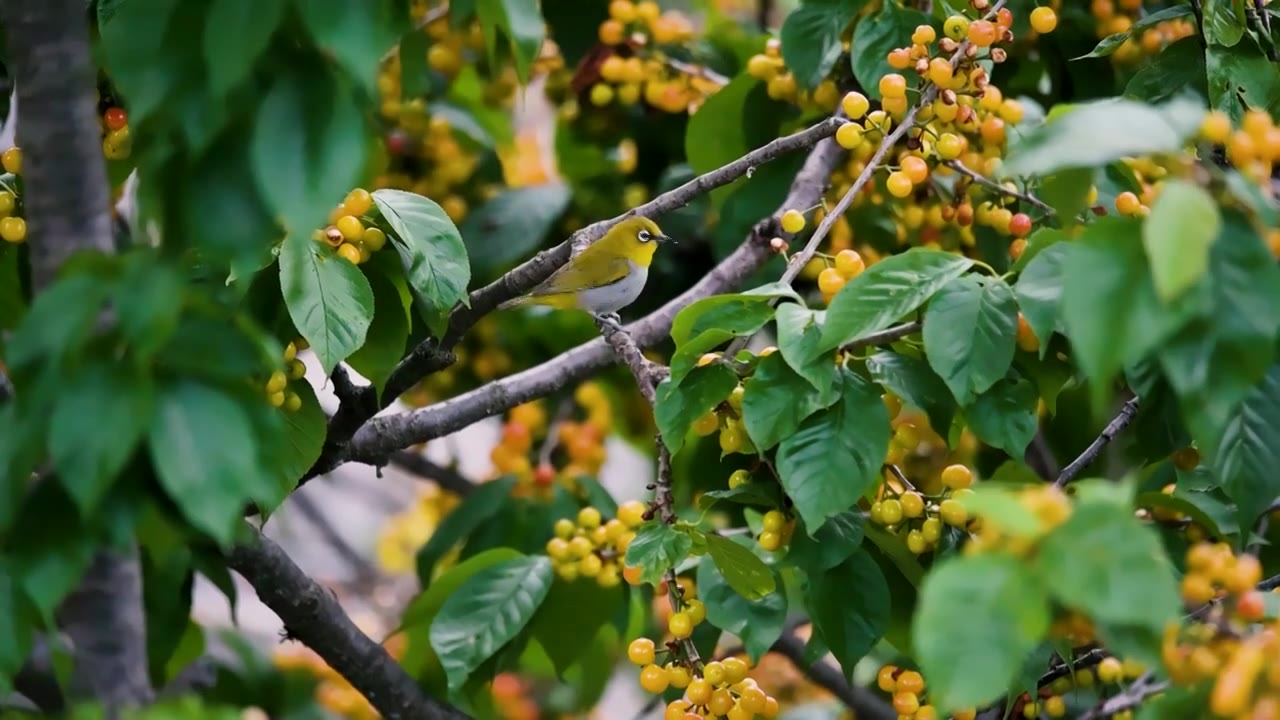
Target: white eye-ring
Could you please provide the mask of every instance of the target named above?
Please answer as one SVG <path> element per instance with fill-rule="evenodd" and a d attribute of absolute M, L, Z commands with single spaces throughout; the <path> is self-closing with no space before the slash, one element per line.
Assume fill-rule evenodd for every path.
<path fill-rule="evenodd" d="M 641 229 L 637 236 L 639 241 L 643 243 L 648 242 L 652 239 L 651 233 L 646 229 Z"/>

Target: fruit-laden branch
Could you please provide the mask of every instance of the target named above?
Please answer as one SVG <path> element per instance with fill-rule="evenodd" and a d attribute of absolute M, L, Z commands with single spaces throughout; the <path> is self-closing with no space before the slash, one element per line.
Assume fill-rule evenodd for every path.
<path fill-rule="evenodd" d="M 283 622 L 288 636 L 298 640 L 314 651 L 364 695 L 383 717 L 392 720 L 462 720 L 470 717 L 451 706 L 429 697 L 382 646 L 372 640 L 353 624 L 332 594 L 304 573 L 275 542 L 254 530 L 254 539 L 234 548 L 227 556 L 228 566 L 242 575 L 255 589 L 259 597 Z"/>
<path fill-rule="evenodd" d="M 552 393 L 612 363 L 615 359 L 602 337 L 575 347 L 544 363 L 426 408 L 371 420 L 357 431 L 345 451 L 309 473 L 326 472 L 345 460 L 381 465 L 393 451 L 456 431 L 528 401 Z M 689 289 L 654 312 L 625 328 L 632 339 L 642 348 L 660 343 L 669 333 L 674 316 L 692 301 L 735 288 L 759 269 L 773 255 L 766 242 L 777 231 L 777 214 L 758 223 L 746 241 Z M 825 189 L 828 178 L 844 153 L 832 140 L 824 139 L 813 149 L 795 180 L 782 207 L 816 203 Z M 493 288 L 494 284 L 472 294 L 473 311 L 479 307 L 477 297 Z M 656 212 L 648 203 L 636 210 L 647 215 Z M 485 301 L 495 306 L 499 296 L 495 295 Z M 831 125 L 819 124 L 828 130 L 839 123 L 828 121 Z M 520 268 L 537 262 L 544 252 Z"/>
<path fill-rule="evenodd" d="M 542 251 L 496 280 L 470 294 L 468 307 L 458 307 L 452 312 L 444 338 L 425 340 L 414 348 L 395 368 L 388 379 L 381 399 L 361 400 L 350 409 L 340 408 L 330 425 L 329 439 L 332 448 L 338 448 L 380 408 L 387 405 L 425 376 L 449 366 L 456 360 L 450 351 L 474 324 L 504 302 L 527 292 L 548 277 L 568 260 L 574 248 L 580 249 L 601 238 L 609 228 L 631 215 L 656 217 L 682 207 L 698 197 L 749 174 L 761 165 L 796 151 L 808 148 L 832 136 L 845 121 L 833 116 L 803 131 L 777 139 L 721 167 L 693 179 L 617 217 L 588 225 L 554 248 Z M 756 249 L 735 254 L 729 259 L 750 264 L 752 270 L 766 255 Z M 340 452 L 330 451 L 323 456 L 307 477 L 332 469 Z M 374 388 L 367 386 L 358 390 L 373 399 Z M 595 352 L 597 356 L 604 356 L 602 344 Z M 585 370 L 583 374 L 601 366 L 597 365 Z"/>
<path fill-rule="evenodd" d="M 1139 398 L 1135 395 L 1126 402 L 1117 416 L 1110 421 L 1097 438 L 1074 460 L 1064 468 L 1053 483 L 1057 487 L 1063 487 L 1075 479 L 1080 472 L 1098 457 L 1107 444 L 1111 442 L 1117 434 L 1131 423 L 1135 417 L 1139 406 Z"/>
<path fill-rule="evenodd" d="M 1169 686 L 1168 682 L 1155 682 L 1152 674 L 1148 672 L 1139 678 L 1131 685 L 1122 692 L 1107 699 L 1080 716 L 1079 720 L 1099 720 L 1112 717 L 1118 713 L 1135 708 L 1152 696 L 1164 692 Z"/>
<path fill-rule="evenodd" d="M 776 652 L 785 657 L 812 681 L 830 692 L 846 706 L 852 710 L 857 718 L 864 720 L 895 720 L 898 716 L 894 709 L 865 688 L 850 685 L 836 666 L 822 660 L 810 664 L 805 657 L 805 643 L 793 633 L 785 633 L 771 646 L 771 651 Z"/>
<path fill-rule="evenodd" d="M 75 253 L 88 250 L 109 253 L 113 250 L 109 186 L 102 152 L 94 89 L 97 71 L 92 61 L 83 0 L 11 0 L 0 5 L 8 46 L 7 62 L 13 71 L 21 113 L 15 135 L 26 156 L 23 170 L 25 217 L 28 227 L 32 286 L 37 293 L 51 285 L 63 264 Z M 101 550 L 94 557 L 76 589 L 64 601 L 58 612 L 59 624 L 72 641 L 74 662 L 69 689 L 71 697 L 98 700 L 112 718 L 123 707 L 149 703 L 154 695 L 147 672 L 146 624 L 143 610 L 141 568 L 135 546 L 124 552 Z"/>
<path fill-rule="evenodd" d="M 1055 211 L 1052 207 L 1030 194 L 1017 191 L 999 183 L 969 168 L 958 160 L 952 160 L 944 163 L 949 167 L 985 187 L 998 193 L 1006 195 L 1035 206 L 1049 215 L 1054 215 Z"/>

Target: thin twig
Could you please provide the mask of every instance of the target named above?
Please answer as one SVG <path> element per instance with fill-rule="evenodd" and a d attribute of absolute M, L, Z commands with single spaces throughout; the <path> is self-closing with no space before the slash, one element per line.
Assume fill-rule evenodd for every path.
<path fill-rule="evenodd" d="M 996 192 L 1012 197 L 1035 206 L 1049 215 L 1054 215 L 1055 211 L 1052 207 L 1035 197 L 1027 193 L 1020 192 L 1015 189 L 1011 189 L 989 178 L 966 166 L 959 160 L 946 161 L 946 166 L 951 168 L 981 185 Z"/>
<path fill-rule="evenodd" d="M 419 478 L 434 482 L 441 488 L 461 497 L 468 497 L 475 489 L 475 484 L 453 469 L 437 464 L 419 453 L 406 450 L 401 450 L 392 454 L 390 458 L 391 463 Z"/>
<path fill-rule="evenodd" d="M 1270 591 L 1280 587 L 1280 575 L 1276 575 L 1260 581 L 1256 587 L 1259 591 Z"/>
<path fill-rule="evenodd" d="M 351 545 L 333 526 L 333 522 L 308 494 L 295 492 L 290 498 L 293 505 L 316 529 L 337 554 L 351 566 L 355 572 L 357 585 L 364 586 L 377 580 L 380 574 L 367 559 L 354 549 Z"/>
<path fill-rule="evenodd" d="M 905 490 L 915 492 L 916 488 L 909 480 L 898 466 L 890 463 L 885 465 L 898 481 L 901 483 Z"/>
<path fill-rule="evenodd" d="M 1060 472 L 1058 461 L 1053 452 L 1044 433 L 1042 428 L 1038 428 L 1025 454 L 1025 459 L 1028 465 L 1044 480 L 1055 479 Z"/>
<path fill-rule="evenodd" d="M 730 79 L 711 69 L 705 66 L 686 62 L 674 58 L 666 57 L 665 64 L 674 69 L 685 74 L 701 78 L 714 83 L 722 87 L 730 82 Z"/>
<path fill-rule="evenodd" d="M 917 321 L 912 321 L 881 330 L 853 340 L 841 347 L 843 352 L 856 352 L 868 347 L 886 345 L 921 331 L 923 322 Z"/>
<path fill-rule="evenodd" d="M 552 421 L 548 426 L 547 434 L 538 452 L 538 458 L 539 464 L 550 464 L 553 453 L 559 442 L 559 430 L 562 425 L 571 415 L 574 405 L 571 398 L 565 398 L 559 405 Z"/>
<path fill-rule="evenodd" d="M 1117 434 L 1131 423 L 1136 415 L 1139 405 L 1139 398 L 1135 395 L 1126 402 L 1117 416 L 1111 420 L 1099 435 L 1079 456 L 1063 469 L 1054 482 L 1054 486 L 1061 488 L 1071 482 L 1081 471 L 1095 460 L 1106 445 L 1112 441 Z"/>
<path fill-rule="evenodd" d="M 1130 686 L 1120 693 L 1105 700 L 1079 717 L 1079 720 L 1099 720 L 1113 716 L 1117 713 L 1135 708 L 1148 698 L 1164 691 L 1168 686 L 1168 682 L 1153 682 L 1153 675 L 1149 672 L 1136 679 Z"/>

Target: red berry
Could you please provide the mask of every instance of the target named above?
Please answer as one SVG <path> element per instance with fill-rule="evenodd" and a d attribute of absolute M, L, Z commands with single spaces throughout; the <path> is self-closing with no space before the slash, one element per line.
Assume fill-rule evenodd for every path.
<path fill-rule="evenodd" d="M 1026 213 L 1017 213 L 1012 216 L 1010 223 L 1010 233 L 1016 237 L 1024 237 L 1029 234 L 1032 228 L 1032 220 Z"/>
<path fill-rule="evenodd" d="M 111 107 L 104 112 L 104 121 L 109 130 L 118 130 L 126 126 L 128 121 L 127 114 L 121 107 Z"/>

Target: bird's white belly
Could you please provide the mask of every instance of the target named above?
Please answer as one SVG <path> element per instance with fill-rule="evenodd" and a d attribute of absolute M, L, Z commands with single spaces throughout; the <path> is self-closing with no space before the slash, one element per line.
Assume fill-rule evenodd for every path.
<path fill-rule="evenodd" d="M 637 266 L 631 262 L 631 272 L 617 282 L 604 286 L 580 291 L 578 295 L 579 307 L 595 314 L 604 314 L 613 313 L 631 304 L 639 297 L 647 281 L 648 268 Z"/>

